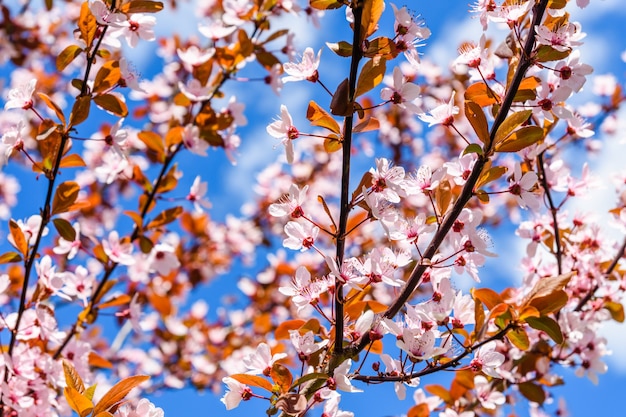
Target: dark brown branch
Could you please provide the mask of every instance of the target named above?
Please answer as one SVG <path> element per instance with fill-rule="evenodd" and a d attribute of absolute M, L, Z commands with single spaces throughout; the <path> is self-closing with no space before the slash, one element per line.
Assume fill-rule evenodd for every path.
<path fill-rule="evenodd" d="M 557 263 L 558 274 L 562 275 L 562 252 L 559 226 L 557 217 L 558 209 L 554 203 L 547 180 L 543 156 L 543 152 L 537 156 L 537 163 L 539 171 L 539 178 L 547 199 L 549 208 L 551 213 L 554 231 L 555 247 L 555 251 L 554 255 L 556 259 Z"/>

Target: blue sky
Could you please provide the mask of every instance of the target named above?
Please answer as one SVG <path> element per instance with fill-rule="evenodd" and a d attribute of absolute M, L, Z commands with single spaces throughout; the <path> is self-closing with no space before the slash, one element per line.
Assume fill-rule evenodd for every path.
<path fill-rule="evenodd" d="M 184 166 L 210 167 L 218 176 L 212 179 L 206 171 L 198 170 L 209 183 L 209 194 L 213 205 L 212 216 L 222 220 L 227 213 L 238 212 L 241 205 L 254 196 L 251 190 L 257 172 L 283 152 L 282 147 L 276 147 L 276 141 L 265 133 L 265 127 L 279 112 L 280 103 L 287 104 L 296 121 L 302 120 L 312 90 L 308 84 L 286 84 L 281 97 L 272 96 L 265 87 L 254 83 L 234 84 L 227 90 L 249 105 L 247 116 L 249 120 L 248 126 L 238 129 L 243 142 L 236 168 L 230 165 L 220 150 L 209 152 L 208 161 L 186 153 L 178 162 Z M 610 324 L 605 333 L 614 356 L 608 358 L 609 372 L 601 377 L 599 386 L 594 386 L 589 380 L 575 377 L 570 371 L 565 370 L 567 386 L 554 390 L 555 395 L 566 397 L 571 416 L 582 417 L 597 414 L 616 415 L 626 378 L 626 332 L 623 325 Z M 623 25 L 626 20 L 626 10 L 623 6 L 623 0 L 591 0 L 591 6 L 581 11 L 572 6 L 572 20 L 581 22 L 588 35 L 581 50 L 583 60 L 595 66 L 595 74 L 614 72 L 623 82 L 626 72 L 626 66 L 619 56 L 626 48 Z M 463 40 L 477 40 L 480 35 L 480 24 L 468 14 L 468 0 L 448 0 L 432 1 L 414 0 L 409 7 L 415 12 L 422 15 L 433 34 L 422 50 L 424 57 L 444 66 L 457 55 L 457 48 Z M 200 394 L 191 390 L 166 392 L 152 397 L 154 402 L 165 410 L 168 417 L 196 416 L 240 416 L 263 415 L 265 402 L 251 401 L 228 413 L 219 401 L 220 395 Z M 337 59 L 323 44 L 347 38 L 347 34 L 336 29 L 345 27 L 343 12 L 327 12 L 321 30 L 316 30 L 295 19 L 283 21 L 285 26 L 296 28 L 296 44 L 301 52 L 307 45 L 317 49 L 323 48 L 321 74 L 326 85 L 333 86 L 346 76 L 344 71 L 324 71 L 325 62 Z M 355 412 L 357 416 L 377 416 L 384 417 L 404 413 L 411 405 L 412 390 L 404 402 L 396 401 L 391 383 L 381 386 L 364 387 L 365 393 L 343 395 L 341 408 Z M 181 27 L 180 22 L 185 21 L 183 36 L 199 36 L 194 22 L 193 5 L 181 1 L 182 9 L 173 16 L 168 10 L 157 15 L 157 34 L 164 37 Z M 624 145 L 617 136 L 606 144 L 605 151 L 591 162 L 599 177 L 606 177 L 613 167 L 624 163 L 615 155 L 624 155 Z M 128 52 L 133 63 L 145 78 L 151 78 L 155 67 L 154 44 L 141 44 L 139 48 Z M 217 306 L 224 292 L 238 291 L 226 277 L 214 283 L 197 297 L 207 297 L 210 306 Z M 27 196 L 38 194 L 30 187 L 27 193 L 23 191 L 13 217 L 20 218 L 33 214 L 32 203 Z M 589 200 L 583 208 L 606 207 L 613 197 L 611 189 L 607 188 Z M 196 174 L 191 170 L 186 172 L 181 189 L 191 184 Z M 440 375 L 423 380 L 422 385 L 437 383 Z M 526 406 L 522 404 L 513 411 L 526 416 Z M 263 93 L 263 106 L 250 104 Z M 496 267 L 512 260 L 502 256 Z M 19 173 L 9 166 L 8 171 L 20 177 Z M 391 9 L 385 12 L 387 22 L 391 17 Z M 311 415 L 317 416 L 322 412 L 318 407 Z M 626 115 L 622 114 L 622 133 Z"/>

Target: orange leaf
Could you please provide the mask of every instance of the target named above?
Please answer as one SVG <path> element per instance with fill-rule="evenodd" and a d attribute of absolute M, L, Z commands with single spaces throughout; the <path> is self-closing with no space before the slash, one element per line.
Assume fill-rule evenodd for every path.
<path fill-rule="evenodd" d="M 368 60 L 361 70 L 357 83 L 354 98 L 360 96 L 370 91 L 380 84 L 382 81 L 386 71 L 386 61 L 383 57 L 377 56 Z"/>
<path fill-rule="evenodd" d="M 485 107 L 499 102 L 500 98 L 495 96 L 492 90 L 488 88 L 484 82 L 478 82 L 469 86 L 466 90 L 464 96 L 465 100 L 471 101 L 476 103 L 481 107 Z"/>
<path fill-rule="evenodd" d="M 81 167 L 85 167 L 86 165 L 82 158 L 77 154 L 71 154 L 63 157 L 61 161 L 59 166 L 60 168 Z"/>
<path fill-rule="evenodd" d="M 109 361 L 94 352 L 90 352 L 89 355 L 88 361 L 89 365 L 100 368 L 105 369 L 111 369 L 113 368 L 113 364 Z"/>
<path fill-rule="evenodd" d="M 97 73 L 94 81 L 92 91 L 95 93 L 101 93 L 109 90 L 117 84 L 121 78 L 121 72 L 119 66 L 119 61 L 115 60 L 111 60 L 104 63 Z"/>
<path fill-rule="evenodd" d="M 82 2 L 78 23 L 78 25 L 80 32 L 80 36 L 85 42 L 87 50 L 91 48 L 94 39 L 96 34 L 97 28 L 97 23 L 96 19 L 91 12 L 89 8 L 89 2 Z"/>
<path fill-rule="evenodd" d="M 76 126 L 85 121 L 89 115 L 91 100 L 91 96 L 80 96 L 75 101 L 71 111 L 70 116 L 69 126 L 72 127 Z"/>
<path fill-rule="evenodd" d="M 160 135 L 153 132 L 147 131 L 143 131 L 138 133 L 138 137 L 147 147 L 155 152 L 160 155 L 164 154 L 164 145 L 163 140 Z"/>
<path fill-rule="evenodd" d="M 331 115 L 318 105 L 315 101 L 311 100 L 307 109 L 307 113 L 306 118 L 310 121 L 312 125 L 316 126 L 323 127 L 337 134 L 340 134 L 341 130 L 339 125 L 335 119 Z"/>
<path fill-rule="evenodd" d="M 85 386 L 81 378 L 76 370 L 70 362 L 66 360 L 63 360 L 62 364 L 64 372 L 65 378 L 66 383 L 68 387 L 70 387 L 74 389 L 78 392 L 82 394 L 85 390 Z"/>
<path fill-rule="evenodd" d="M 482 302 L 489 310 L 493 309 L 497 305 L 503 303 L 503 301 L 498 293 L 488 288 L 483 288 L 479 289 L 474 287 L 471 291 L 473 298 Z"/>
<path fill-rule="evenodd" d="M 126 117 L 128 114 L 128 110 L 126 104 L 119 98 L 113 94 L 104 94 L 93 97 L 93 100 L 97 105 L 103 109 L 112 113 L 120 117 Z"/>
<path fill-rule="evenodd" d="M 66 212 L 70 210 L 71 206 L 73 206 L 78 196 L 80 190 L 80 186 L 76 182 L 72 181 L 67 181 L 62 183 L 57 187 L 54 198 L 52 206 L 52 215 Z"/>
<path fill-rule="evenodd" d="M 243 384 L 251 386 L 259 387 L 271 392 L 273 391 L 273 387 L 271 383 L 266 379 L 256 375 L 242 374 L 236 374 L 229 376 L 232 378 Z"/>
<path fill-rule="evenodd" d="M 128 14 L 137 13 L 155 13 L 161 11 L 164 7 L 162 2 L 156 1 L 138 0 L 134 0 L 121 5 L 120 10 L 124 13 Z"/>
<path fill-rule="evenodd" d="M 105 308 L 118 306 L 125 305 L 129 303 L 130 303 L 131 299 L 130 295 L 126 294 L 122 294 L 117 296 L 116 296 L 111 299 L 104 302 L 98 305 L 98 308 L 103 309 Z"/>
<path fill-rule="evenodd" d="M 428 417 L 430 416 L 430 412 L 429 407 L 427 403 L 421 403 L 419 404 L 414 406 L 408 410 L 407 417 Z"/>
<path fill-rule="evenodd" d="M 22 260 L 22 256 L 19 253 L 15 252 L 7 252 L 1 255 L 0 256 L 0 264 L 4 264 L 9 263 L 18 262 Z"/>
<path fill-rule="evenodd" d="M 464 106 L 465 104 L 465 116 L 472 126 L 479 140 L 484 144 L 486 148 L 490 148 L 490 137 L 488 123 L 484 113 L 481 107 L 475 102 L 466 100 Z"/>
<path fill-rule="evenodd" d="M 62 71 L 78 56 L 83 52 L 83 49 L 77 45 L 69 45 L 57 56 L 56 61 L 56 66 L 58 71 Z"/>
<path fill-rule="evenodd" d="M 384 0 L 365 0 L 363 3 L 363 8 L 361 22 L 361 38 L 359 41 L 359 45 L 365 39 L 375 32 L 378 28 L 378 23 L 383 11 L 385 7 L 385 3 Z"/>
<path fill-rule="evenodd" d="M 109 410 L 112 407 L 120 403 L 127 395 L 131 390 L 149 379 L 149 376 L 140 375 L 138 376 L 131 376 L 120 381 L 111 388 L 101 399 L 95 406 L 93 410 L 93 414 L 96 415 L 101 412 Z"/>
<path fill-rule="evenodd" d="M 14 243 L 13 244 L 24 257 L 26 257 L 28 253 L 28 243 L 21 228 L 15 221 L 11 219 L 9 223 L 10 231 Z"/>
<path fill-rule="evenodd" d="M 177 207 L 170 208 L 163 211 L 146 226 L 146 229 L 150 229 L 157 228 L 163 226 L 172 222 L 178 218 L 183 211 L 183 208 L 180 206 L 175 206 Z"/>
<path fill-rule="evenodd" d="M 277 340 L 288 339 L 290 338 L 289 331 L 292 330 L 297 330 L 301 328 L 305 323 L 305 321 L 301 319 L 293 319 L 295 320 L 290 320 L 282 322 L 278 325 L 275 331 L 274 335 Z"/>
<path fill-rule="evenodd" d="M 68 404 L 80 417 L 84 417 L 90 414 L 94 408 L 93 402 L 87 398 L 82 394 L 75 389 L 69 386 L 64 389 L 64 395 L 66 399 Z"/>
<path fill-rule="evenodd" d="M 37 95 L 49 108 L 53 110 L 63 125 L 65 125 L 66 122 L 65 117 L 62 110 L 49 96 L 44 93 L 40 92 L 37 92 Z"/>
<path fill-rule="evenodd" d="M 293 382 L 293 377 L 291 373 L 287 367 L 279 363 L 274 363 L 270 371 L 270 376 L 274 383 L 278 385 L 281 389 L 281 393 L 287 393 L 290 389 Z"/>

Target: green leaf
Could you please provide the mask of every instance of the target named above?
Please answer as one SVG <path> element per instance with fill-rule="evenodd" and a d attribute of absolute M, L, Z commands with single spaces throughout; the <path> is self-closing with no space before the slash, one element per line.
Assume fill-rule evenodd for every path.
<path fill-rule="evenodd" d="M 540 317 L 528 317 L 524 320 L 534 329 L 539 330 L 544 332 L 553 340 L 558 344 L 563 343 L 563 335 L 559 325 L 555 320 L 548 316 L 542 316 Z"/>

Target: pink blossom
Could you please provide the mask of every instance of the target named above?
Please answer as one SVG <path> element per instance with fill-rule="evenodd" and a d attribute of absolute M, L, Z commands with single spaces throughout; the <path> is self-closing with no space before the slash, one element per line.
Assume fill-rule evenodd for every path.
<path fill-rule="evenodd" d="M 215 48 L 209 48 L 203 51 L 195 45 L 192 45 L 185 50 L 178 48 L 177 53 L 187 71 L 192 72 L 194 68 L 199 66 L 203 64 L 213 57 L 215 53 Z"/>
<path fill-rule="evenodd" d="M 4 153 L 7 158 L 10 157 L 14 150 L 21 151 L 24 147 L 24 141 L 22 135 L 22 131 L 24 127 L 24 124 L 22 120 L 19 120 L 17 125 L 12 127 L 2 135 L 2 143 L 4 146 Z"/>
<path fill-rule="evenodd" d="M 538 178 L 536 173 L 532 171 L 529 171 L 522 175 L 520 164 L 516 164 L 513 176 L 509 188 L 509 192 L 514 195 L 521 208 L 529 208 L 532 210 L 538 210 L 540 205 L 540 197 L 531 191 L 535 185 Z"/>
<path fill-rule="evenodd" d="M 133 48 L 137 45 L 140 39 L 147 41 L 152 41 L 156 39 L 153 27 L 156 23 L 156 17 L 139 13 L 135 13 L 130 15 L 127 20 L 111 22 L 110 25 L 113 30 L 111 35 L 117 38 L 124 37 L 128 45 Z"/>
<path fill-rule="evenodd" d="M 180 267 L 180 262 L 176 254 L 175 249 L 173 246 L 167 243 L 159 243 L 152 248 L 148 259 L 150 263 L 150 270 L 164 276 L 169 275 L 174 270 Z"/>
<path fill-rule="evenodd" d="M 134 409 L 131 405 L 126 404 L 119 408 L 114 415 L 116 417 L 164 417 L 164 412 L 161 408 L 157 407 L 147 399 L 144 398 L 139 400 L 139 401 Z"/>
<path fill-rule="evenodd" d="M 63 238 L 64 237 L 59 237 L 57 244 L 53 249 L 53 252 L 60 255 L 67 254 L 67 259 L 70 260 L 74 258 L 78 252 L 81 247 L 80 234 L 80 223 L 77 222 L 72 225 L 75 233 L 75 237 L 73 241 L 69 241 Z"/>
<path fill-rule="evenodd" d="M 437 124 L 441 124 L 445 126 L 451 126 L 454 122 L 454 118 L 453 116 L 459 113 L 459 108 L 456 106 L 454 104 L 455 91 L 453 91 L 450 99 L 448 103 L 442 104 L 432 109 L 428 114 L 424 113 L 418 114 L 419 119 L 427 123 L 429 127 Z"/>
<path fill-rule="evenodd" d="M 19 108 L 27 110 L 33 107 L 33 101 L 32 96 L 35 90 L 37 80 L 33 78 L 26 84 L 20 85 L 17 87 L 10 90 L 8 94 L 8 99 L 4 107 L 5 110 Z"/>
<path fill-rule="evenodd" d="M 496 407 L 505 403 L 506 399 L 503 393 L 492 388 L 491 383 L 489 383 L 485 377 L 481 375 L 479 375 L 474 378 L 474 383 L 477 397 L 483 407 L 487 409 L 496 409 Z"/>
<path fill-rule="evenodd" d="M 208 189 L 208 185 L 206 182 L 202 182 L 200 176 L 196 176 L 188 194 L 186 198 L 189 201 L 193 203 L 195 212 L 198 213 L 202 213 L 206 209 L 211 208 L 211 203 L 205 197 Z"/>
<path fill-rule="evenodd" d="M 287 357 L 287 353 L 279 353 L 272 355 L 270 348 L 266 343 L 260 343 L 257 347 L 254 353 L 247 355 L 243 358 L 243 363 L 249 371 L 245 373 L 257 375 L 260 374 L 269 375 L 272 365 L 277 361 Z"/>
<path fill-rule="evenodd" d="M 114 230 L 110 232 L 108 238 L 102 241 L 103 250 L 111 261 L 124 265 L 131 265 L 135 263 L 135 260 L 131 254 L 133 249 L 132 243 L 122 243 L 119 238 L 118 232 Z"/>
<path fill-rule="evenodd" d="M 474 359 L 470 362 L 470 369 L 475 372 L 482 372 L 485 374 L 494 378 L 501 378 L 501 377 L 497 369 L 504 363 L 505 359 L 503 354 L 495 350 L 497 345 L 494 340 L 483 345 L 476 351 Z"/>
<path fill-rule="evenodd" d="M 183 143 L 187 149 L 191 152 L 197 155 L 203 156 L 207 156 L 207 150 L 209 146 L 208 142 L 201 138 L 199 129 L 196 125 L 189 124 L 184 127 L 182 135 L 182 139 Z"/>
<path fill-rule="evenodd" d="M 293 140 L 297 139 L 300 135 L 298 130 L 294 125 L 291 117 L 286 106 L 281 104 L 281 114 L 280 119 L 275 121 L 266 127 L 266 131 L 273 137 L 281 140 L 281 143 L 285 146 L 287 162 L 291 165 L 294 161 L 294 153 Z"/>
<path fill-rule="evenodd" d="M 579 46 L 584 43 L 579 41 L 586 36 L 586 33 L 581 32 L 581 27 L 579 23 L 573 22 L 575 23 L 569 23 L 556 27 L 554 31 L 550 31 L 547 27 L 540 25 L 535 26 L 537 43 L 541 45 L 545 45 L 550 46 L 556 50 L 562 52 L 567 51 L 572 49 L 572 47 Z"/>
<path fill-rule="evenodd" d="M 393 73 L 393 87 L 386 87 L 381 90 L 381 98 L 394 104 L 403 109 L 406 109 L 414 113 L 418 113 L 420 110 L 418 106 L 414 103 L 414 100 L 419 97 L 420 89 L 416 84 L 409 82 L 405 80 L 399 67 L 395 67 Z"/>
<path fill-rule="evenodd" d="M 282 217 L 288 215 L 292 218 L 298 218 L 304 215 L 304 210 L 301 205 L 306 201 L 306 193 L 309 187 L 307 184 L 300 189 L 295 183 L 290 186 L 289 194 L 283 197 L 276 203 L 271 204 L 268 211 L 271 216 L 278 217 Z"/>
<path fill-rule="evenodd" d="M 289 237 L 283 240 L 283 246 L 290 249 L 304 251 L 314 246 L 315 240 L 319 233 L 319 228 L 307 222 L 305 223 L 301 223 L 293 221 L 289 221 L 284 227 L 285 234 Z"/>
<path fill-rule="evenodd" d="M 321 49 L 316 56 L 312 48 L 309 47 L 305 49 L 302 57 L 302 61 L 299 63 L 290 62 L 283 64 L 283 69 L 288 75 L 282 78 L 283 83 L 294 81 L 300 81 L 307 80 L 312 82 L 316 82 L 318 78 L 318 68 L 320 63 Z"/>

